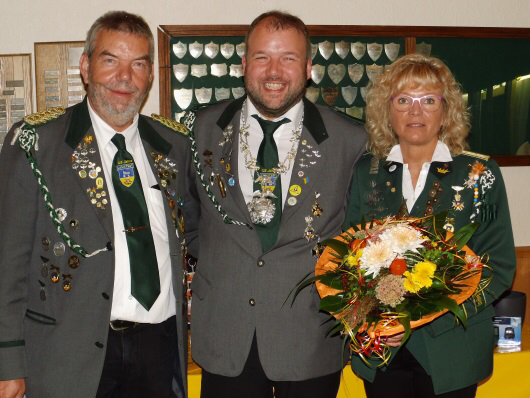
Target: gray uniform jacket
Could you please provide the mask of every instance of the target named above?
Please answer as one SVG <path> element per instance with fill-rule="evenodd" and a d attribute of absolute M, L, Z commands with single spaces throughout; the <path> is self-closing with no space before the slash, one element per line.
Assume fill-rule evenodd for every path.
<path fill-rule="evenodd" d="M 308 287 L 301 292 L 291 306 L 291 300 L 286 302 L 290 292 L 305 275 L 314 270 L 316 259 L 311 253 L 318 240 L 307 241 L 303 233 L 308 225 L 306 218 L 310 216 L 317 235 L 323 240 L 339 234 L 346 214 L 348 190 L 355 162 L 364 151 L 366 138 L 363 128 L 327 108 L 304 101 L 304 123 L 290 183 L 285 190 L 298 186 L 300 193 L 293 188 L 283 208 L 280 230 L 276 244 L 263 254 L 259 236 L 256 231 L 243 226 L 225 224 L 197 179 L 195 205 L 199 214 L 197 239 L 197 225 L 190 223 L 186 228 L 190 234 L 190 252 L 198 257 L 197 269 L 192 284 L 193 297 L 191 326 L 192 332 L 192 354 L 195 361 L 209 372 L 227 376 L 236 376 L 242 372 L 255 332 L 257 340 L 260 361 L 268 378 L 278 381 L 295 381 L 318 377 L 338 371 L 345 364 L 341 355 L 341 337 L 328 337 L 326 333 L 331 327 L 330 316 L 319 311 L 319 299 L 315 289 Z M 212 175 L 215 181 L 210 186 L 217 199 L 230 217 L 251 224 L 250 217 L 238 180 L 239 121 L 244 98 L 213 106 L 198 112 L 194 130 L 199 157 L 207 180 Z M 320 218 L 313 214 L 312 208 L 317 193 L 321 193 L 318 202 L 323 211 Z M 225 184 L 226 196 L 221 195 L 217 174 Z M 233 186 L 229 183 L 231 177 L 235 179 Z"/>
<path fill-rule="evenodd" d="M 26 377 L 27 398 L 95 397 L 103 367 L 113 292 L 115 250 L 105 251 L 89 258 L 83 258 L 67 247 L 62 255 L 60 248 L 62 240 L 52 222 L 25 154 L 17 143 L 10 145 L 15 127 L 7 135 L 0 158 L 0 381 Z M 100 206 L 105 197 L 97 196 L 108 187 L 103 172 L 98 173 L 102 180 L 79 175 L 80 168 L 75 169 L 73 154 L 80 143 L 90 161 L 101 167 L 99 151 L 91 153 L 90 149 L 98 149 L 85 98 L 82 103 L 67 109 L 64 115 L 37 128 L 38 150 L 33 152 L 48 187 L 55 209 L 63 208 L 66 212 L 66 218 L 62 223 L 69 234 L 90 253 L 107 246 L 112 249 L 114 237 L 111 202 Z M 150 164 L 158 181 L 160 177 L 154 161 L 155 156 L 172 159 L 179 171 L 170 182 L 179 195 L 182 189 L 189 150 L 188 138 L 144 116 L 139 117 L 138 127 Z M 179 244 L 168 198 L 164 203 L 169 239 L 174 293 L 177 304 L 177 331 L 179 358 L 175 358 L 174 396 L 185 396 L 187 357 L 187 324 L 184 314 L 183 268 Z M 79 267 L 73 268 L 67 264 L 74 254 L 79 258 Z M 51 282 L 58 267 L 61 276 L 57 282 Z M 72 288 L 65 292 L 63 284 L 69 280 Z M 102 189 L 97 189 L 96 182 L 104 184 Z"/>

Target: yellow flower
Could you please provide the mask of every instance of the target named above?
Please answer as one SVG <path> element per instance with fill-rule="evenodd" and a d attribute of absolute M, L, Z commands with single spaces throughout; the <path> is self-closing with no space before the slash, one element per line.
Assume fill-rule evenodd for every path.
<path fill-rule="evenodd" d="M 348 256 L 346 260 L 347 264 L 351 266 L 356 266 L 359 264 L 359 260 L 362 254 L 362 249 L 358 249 L 355 253 L 353 252 L 351 252 Z"/>
<path fill-rule="evenodd" d="M 432 278 L 436 269 L 436 264 L 428 261 L 424 261 L 416 264 L 412 272 L 406 271 L 403 275 L 405 278 L 404 282 L 404 286 L 406 290 L 412 293 L 417 293 L 421 288 L 426 287 L 430 287 L 432 284 Z"/>

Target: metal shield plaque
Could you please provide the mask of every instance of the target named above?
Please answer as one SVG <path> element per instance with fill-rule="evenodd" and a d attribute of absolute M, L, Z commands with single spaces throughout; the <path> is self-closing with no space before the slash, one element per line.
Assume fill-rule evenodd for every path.
<path fill-rule="evenodd" d="M 181 118 L 187 113 L 185 112 L 176 112 L 174 116 L 175 121 L 176 121 L 180 123 Z"/>
<path fill-rule="evenodd" d="M 349 107 L 351 108 L 346 108 L 346 114 L 359 119 L 362 119 L 363 115 L 363 108 L 361 107 Z"/>
<path fill-rule="evenodd" d="M 223 63 L 221 64 L 212 64 L 211 67 L 211 75 L 218 77 L 220 77 L 225 75 L 228 73 L 227 64 Z"/>
<path fill-rule="evenodd" d="M 325 66 L 316 64 L 317 65 L 312 65 L 311 79 L 317 84 L 319 84 L 322 80 L 324 76 L 325 72 Z"/>
<path fill-rule="evenodd" d="M 328 87 L 324 88 L 324 87 L 321 89 L 322 97 L 324 100 L 328 105 L 332 106 L 336 100 L 338 96 L 338 88 L 334 87 Z"/>
<path fill-rule="evenodd" d="M 198 88 L 200 89 L 195 89 L 195 95 L 197 99 L 197 101 L 201 104 L 205 104 L 210 102 L 212 95 L 212 88 Z"/>
<path fill-rule="evenodd" d="M 306 90 L 306 92 L 305 97 L 312 102 L 315 103 L 319 97 L 320 91 L 318 88 L 314 87 L 308 87 Z"/>
<path fill-rule="evenodd" d="M 350 50 L 350 45 L 348 42 L 342 41 L 341 42 L 335 43 L 335 52 L 343 59 L 345 59 L 348 54 Z"/>
<path fill-rule="evenodd" d="M 219 45 L 215 43 L 213 41 L 205 45 L 204 50 L 205 53 L 207 57 L 208 57 L 211 59 L 215 58 L 219 52 Z"/>
<path fill-rule="evenodd" d="M 232 76 L 238 78 L 242 76 L 243 76 L 243 69 L 241 64 L 237 65 L 233 64 L 235 65 L 230 65 L 230 76 Z"/>
<path fill-rule="evenodd" d="M 189 106 L 191 103 L 193 96 L 193 90 L 191 89 L 175 89 L 174 92 L 174 97 L 177 104 L 182 110 L 186 110 Z"/>
<path fill-rule="evenodd" d="M 375 61 L 379 58 L 382 53 L 383 49 L 383 45 L 378 43 L 370 43 L 368 44 L 367 45 L 367 50 L 368 54 L 373 61 Z M 191 47 L 190 50 L 191 52 Z"/>
<path fill-rule="evenodd" d="M 189 72 L 189 65 L 185 64 L 175 64 L 177 65 L 173 65 L 173 68 L 174 74 L 177 80 L 182 83 L 185 79 L 187 76 Z"/>
<path fill-rule="evenodd" d="M 207 65 L 205 64 L 192 64 L 191 67 L 191 75 L 199 78 L 207 75 Z"/>
<path fill-rule="evenodd" d="M 344 99 L 348 104 L 348 105 L 352 105 L 357 95 L 358 89 L 357 87 L 347 86 L 346 87 L 342 87 L 341 90 L 342 96 Z"/>
<path fill-rule="evenodd" d="M 196 41 L 189 45 L 189 51 L 192 57 L 194 58 L 198 58 L 203 52 L 204 45 Z"/>
<path fill-rule="evenodd" d="M 366 51 L 366 43 L 356 42 L 355 43 L 351 43 L 351 51 L 354 57 L 358 60 L 360 60 L 364 55 Z"/>
<path fill-rule="evenodd" d="M 432 47 L 432 45 L 422 42 L 423 43 L 416 44 L 416 53 L 419 54 L 426 56 L 430 56 Z"/>
<path fill-rule="evenodd" d="M 242 58 L 245 54 L 245 43 L 243 42 L 237 45 L 236 46 L 236 52 L 238 55 L 238 56 Z"/>
<path fill-rule="evenodd" d="M 221 54 L 222 54 L 224 58 L 228 59 L 232 57 L 235 51 L 235 47 L 233 44 L 229 43 L 225 43 L 221 45 Z"/>
<path fill-rule="evenodd" d="M 230 90 L 232 90 L 232 95 L 233 95 L 235 99 L 237 99 L 241 97 L 245 94 L 245 90 L 244 87 L 234 87 Z"/>
<path fill-rule="evenodd" d="M 399 54 L 400 44 L 394 43 L 389 43 L 384 45 L 384 50 L 387 57 L 391 62 L 394 62 L 397 58 Z"/>
<path fill-rule="evenodd" d="M 365 101 L 366 101 L 366 97 L 367 87 L 360 87 L 360 91 L 362 99 Z"/>
<path fill-rule="evenodd" d="M 332 81 L 336 84 L 338 84 L 344 77 L 346 73 L 346 67 L 342 64 L 332 64 L 328 65 L 328 74 Z"/>
<path fill-rule="evenodd" d="M 228 88 L 221 87 L 219 88 L 215 88 L 215 99 L 218 101 L 220 101 L 229 99 L 230 95 L 230 89 Z"/>
<path fill-rule="evenodd" d="M 314 58 L 316 55 L 318 51 L 318 45 L 316 44 L 311 44 L 311 59 L 315 59 Z"/>
<path fill-rule="evenodd" d="M 357 84 L 361 79 L 364 74 L 364 65 L 360 64 L 350 64 L 352 65 L 348 65 L 348 73 L 352 81 Z"/>
<path fill-rule="evenodd" d="M 180 59 L 183 58 L 187 51 L 187 44 L 183 43 L 179 41 L 179 42 L 173 45 L 173 51 L 176 56 Z"/>
<path fill-rule="evenodd" d="M 384 68 L 382 65 L 378 65 L 374 64 L 372 65 L 366 65 L 366 71 L 368 78 L 372 81 L 383 72 Z"/>
<path fill-rule="evenodd" d="M 334 49 L 334 46 L 332 42 L 328 41 L 325 41 L 318 44 L 320 54 L 322 55 L 325 60 L 328 60 L 332 54 Z"/>

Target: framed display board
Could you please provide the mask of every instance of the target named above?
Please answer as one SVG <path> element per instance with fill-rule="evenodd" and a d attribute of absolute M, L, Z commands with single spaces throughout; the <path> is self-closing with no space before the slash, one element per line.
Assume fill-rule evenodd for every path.
<path fill-rule="evenodd" d="M 0 55 L 0 149 L 7 133 L 13 124 L 19 121 L 25 116 L 32 113 L 32 93 L 31 70 L 31 54 L 13 54 L 11 55 Z"/>
<path fill-rule="evenodd" d="M 36 88 L 37 108 L 38 112 L 51 107 L 61 106 L 66 107 L 74 105 L 82 100 L 86 92 L 80 75 L 79 62 L 84 46 L 84 41 L 76 41 L 74 42 L 63 42 L 35 43 L 36 75 Z"/>
<path fill-rule="evenodd" d="M 368 83 L 387 65 L 402 55 L 416 52 L 439 57 L 447 64 L 463 87 L 464 97 L 470 109 L 472 124 L 470 139 L 471 150 L 491 155 L 503 166 L 530 165 L 530 29 L 522 28 L 421 27 L 381 26 L 319 25 L 308 26 L 312 45 L 312 78 L 308 83 L 306 97 L 316 103 L 325 104 L 359 119 L 364 119 L 364 99 Z M 244 54 L 244 39 L 248 25 L 161 25 L 158 30 L 160 95 L 160 111 L 162 115 L 178 120 L 184 111 L 224 100 L 237 98 L 244 94 L 241 59 Z"/>

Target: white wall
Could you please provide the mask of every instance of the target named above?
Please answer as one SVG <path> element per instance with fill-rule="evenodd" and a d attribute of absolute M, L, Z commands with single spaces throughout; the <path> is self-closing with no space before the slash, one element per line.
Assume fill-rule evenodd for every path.
<path fill-rule="evenodd" d="M 530 27 L 530 1 L 526 0 L 417 0 L 400 1 L 384 0 L 187 0 L 88 0 L 83 2 L 75 0 L 0 0 L 0 54 L 33 53 L 34 42 L 65 41 L 84 41 L 86 32 L 94 20 L 108 10 L 122 9 L 142 15 L 150 25 L 156 37 L 157 25 L 218 24 L 249 24 L 259 13 L 272 9 L 283 9 L 299 16 L 308 24 L 385 25 L 481 26 L 488 27 Z M 517 246 L 530 246 L 530 235 L 528 231 L 530 220 L 529 202 L 530 194 L 530 167 L 512 167 L 501 169 L 506 182 Z M 158 78 L 155 79 L 152 90 L 143 110 L 145 114 L 158 113 Z"/>

